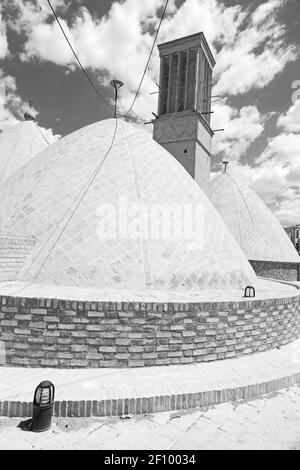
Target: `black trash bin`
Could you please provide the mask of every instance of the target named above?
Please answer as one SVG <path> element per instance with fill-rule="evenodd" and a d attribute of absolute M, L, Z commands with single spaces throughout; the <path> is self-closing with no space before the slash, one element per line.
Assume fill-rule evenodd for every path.
<path fill-rule="evenodd" d="M 53 413 L 54 401 L 54 391 L 55 393 L 54 385 L 49 381 L 42 381 L 37 387 L 34 394 L 33 406 L 33 410 L 31 430 L 34 432 L 40 432 L 48 430 L 51 426 L 52 417 Z"/>

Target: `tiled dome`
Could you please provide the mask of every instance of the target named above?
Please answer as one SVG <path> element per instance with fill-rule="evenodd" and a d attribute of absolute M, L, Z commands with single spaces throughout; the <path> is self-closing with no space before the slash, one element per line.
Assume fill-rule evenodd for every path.
<path fill-rule="evenodd" d="M 227 226 L 249 260 L 299 263 L 300 258 L 285 231 L 276 218 L 261 199 L 251 190 L 227 171 L 215 177 L 211 183 L 211 201 L 222 217 Z"/>
<path fill-rule="evenodd" d="M 45 149 L 49 145 L 43 135 L 41 130 L 35 122 L 31 121 L 24 121 L 8 128 L 0 133 L 0 176 L 1 182 L 14 173 L 23 165 L 39 152 Z"/>
<path fill-rule="evenodd" d="M 3 190 L 8 192 L 5 216 L 0 217 L 6 233 L 36 238 L 38 242 L 20 275 L 19 280 L 83 287 L 158 290 L 196 291 L 203 288 L 243 288 L 249 284 L 255 284 L 256 278 L 253 270 L 217 212 L 203 192 L 178 162 L 147 133 L 119 119 L 114 144 L 110 150 L 115 128 L 115 120 L 111 119 L 92 124 L 62 139 L 35 157 L 11 179 Z M 134 232 L 134 204 L 138 204 L 148 216 L 157 210 L 172 208 L 192 210 L 194 227 L 197 222 L 198 236 L 194 244 L 183 236 L 169 232 L 169 236 L 154 236 L 157 218 L 151 218 L 153 232 L 142 235 Z M 106 238 L 101 235 L 107 221 L 104 217 L 105 211 L 116 209 L 116 226 L 110 221 L 111 236 Z M 120 208 L 123 203 L 129 206 L 129 217 Z"/>

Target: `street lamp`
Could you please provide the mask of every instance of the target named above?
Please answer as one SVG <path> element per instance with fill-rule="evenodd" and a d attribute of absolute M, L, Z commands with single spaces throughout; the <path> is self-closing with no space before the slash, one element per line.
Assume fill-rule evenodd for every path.
<path fill-rule="evenodd" d="M 118 117 L 117 116 L 117 107 L 118 93 L 119 89 L 125 84 L 122 81 L 113 79 L 110 83 L 110 84 L 115 90 L 115 107 L 114 118 Z"/>
<path fill-rule="evenodd" d="M 49 381 L 42 381 L 37 387 L 34 394 L 33 405 L 33 411 L 31 431 L 36 432 L 40 432 L 48 430 L 51 426 L 51 421 L 53 412 L 54 400 L 55 389 L 53 384 Z"/>

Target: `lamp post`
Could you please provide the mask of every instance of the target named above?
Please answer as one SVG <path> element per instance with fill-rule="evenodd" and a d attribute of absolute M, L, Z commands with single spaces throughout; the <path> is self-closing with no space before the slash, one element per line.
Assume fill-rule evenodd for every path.
<path fill-rule="evenodd" d="M 55 389 L 53 384 L 49 381 L 42 381 L 37 387 L 34 394 L 33 405 L 33 411 L 31 431 L 36 432 L 40 432 L 48 430 L 51 426 L 52 415 L 53 413 L 54 399 Z"/>
<path fill-rule="evenodd" d="M 119 89 L 125 84 L 122 81 L 113 79 L 110 83 L 110 84 L 115 90 L 115 107 L 114 118 L 118 117 L 117 116 L 117 107 L 118 93 Z"/>
<path fill-rule="evenodd" d="M 229 164 L 229 162 L 224 160 L 223 162 L 224 168 L 224 173 L 226 173 L 228 164 Z"/>

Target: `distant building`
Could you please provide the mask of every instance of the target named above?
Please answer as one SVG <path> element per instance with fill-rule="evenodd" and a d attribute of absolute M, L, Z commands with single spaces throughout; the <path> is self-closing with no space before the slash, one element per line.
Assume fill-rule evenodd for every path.
<path fill-rule="evenodd" d="M 46 139 L 41 129 L 35 120 L 27 111 L 24 115 L 24 121 L 7 128 L 0 135 L 0 177 L 1 183 L 13 174 L 31 159 L 41 151 L 47 148 L 49 144 Z"/>
<path fill-rule="evenodd" d="M 290 227 L 284 229 L 287 233 L 292 242 L 300 256 L 300 224 Z"/>

